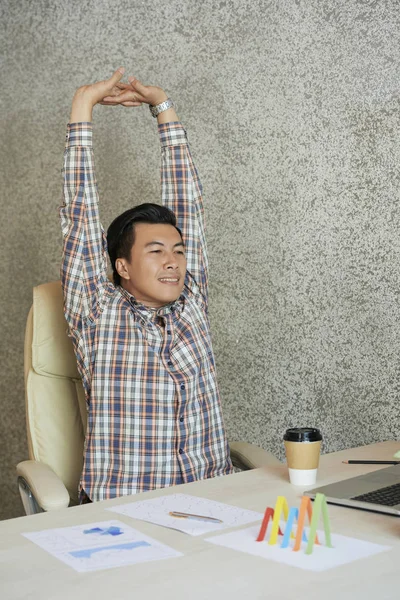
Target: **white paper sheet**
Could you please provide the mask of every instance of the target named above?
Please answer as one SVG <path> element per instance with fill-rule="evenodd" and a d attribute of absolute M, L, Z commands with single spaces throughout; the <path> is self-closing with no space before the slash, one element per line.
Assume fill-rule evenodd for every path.
<path fill-rule="evenodd" d="M 147 500 L 120 505 L 107 509 L 111 511 L 137 519 L 146 521 L 181 531 L 194 536 L 221 530 L 236 526 L 244 525 L 256 521 L 261 521 L 263 514 L 253 511 L 206 499 L 184 494 L 173 494 Z M 223 523 L 206 522 L 169 516 L 170 511 L 175 511 L 211 517 L 220 519 Z"/>
<path fill-rule="evenodd" d="M 331 534 L 333 548 L 329 548 L 324 545 L 325 538 L 323 531 L 318 531 L 318 538 L 322 545 L 314 545 L 312 555 L 305 555 L 306 542 L 302 542 L 301 549 L 295 553 L 292 549 L 295 540 L 291 540 L 291 546 L 287 548 L 281 548 L 278 544 L 272 546 L 267 543 L 272 526 L 271 522 L 268 527 L 267 534 L 264 541 L 260 542 L 255 541 L 260 529 L 259 525 L 209 538 L 204 541 L 250 554 L 310 571 L 323 571 L 383 552 L 392 549 L 388 546 L 384 546 L 337 534 Z M 282 531 L 286 524 L 281 523 Z M 279 536 L 279 544 L 283 539 Z M 306 529 L 307 537 L 309 531 Z"/>
<path fill-rule="evenodd" d="M 181 556 L 182 554 L 123 523 L 117 520 L 81 525 L 21 534 L 60 560 L 79 572 L 92 571 L 117 567 L 148 561 L 157 560 Z"/>

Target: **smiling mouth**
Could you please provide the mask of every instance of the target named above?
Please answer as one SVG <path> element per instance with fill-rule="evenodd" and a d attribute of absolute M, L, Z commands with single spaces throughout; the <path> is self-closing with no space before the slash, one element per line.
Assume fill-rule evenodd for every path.
<path fill-rule="evenodd" d="M 164 284 L 171 285 L 178 285 L 180 280 L 181 279 L 174 277 L 176 278 L 160 278 L 159 281 Z"/>

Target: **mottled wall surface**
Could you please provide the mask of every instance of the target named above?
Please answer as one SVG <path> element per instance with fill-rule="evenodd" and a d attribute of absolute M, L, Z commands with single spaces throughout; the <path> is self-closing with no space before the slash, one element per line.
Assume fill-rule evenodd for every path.
<path fill-rule="evenodd" d="M 0 519 L 22 514 L 15 479 L 15 464 L 26 457 L 23 372 L 23 336 L 34 285 L 59 278 L 61 243 L 57 210 L 61 200 L 61 168 L 65 129 L 75 87 L 107 76 L 120 65 L 145 82 L 164 86 L 177 103 L 204 184 L 211 270 L 211 315 L 220 384 L 229 438 L 254 442 L 279 454 L 283 429 L 290 425 L 317 425 L 323 429 L 326 451 L 400 437 L 399 388 L 399 141 L 399 2 L 392 0 L 249 0 L 147 3 L 138 0 L 0 1 L 1 136 L 0 149 L 1 257 L 0 265 L 1 346 Z M 146 107 L 131 109 L 97 107 L 95 111 L 95 147 L 104 225 L 132 204 L 159 198 L 159 150 L 155 123 Z"/>

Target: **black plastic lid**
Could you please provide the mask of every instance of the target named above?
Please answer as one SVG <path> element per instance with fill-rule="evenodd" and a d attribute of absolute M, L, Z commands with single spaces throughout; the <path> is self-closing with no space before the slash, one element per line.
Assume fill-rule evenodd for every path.
<path fill-rule="evenodd" d="M 322 435 L 319 429 L 313 428 L 306 428 L 293 428 L 287 429 L 285 433 L 283 438 L 285 441 L 296 442 L 314 442 L 322 440 Z"/>

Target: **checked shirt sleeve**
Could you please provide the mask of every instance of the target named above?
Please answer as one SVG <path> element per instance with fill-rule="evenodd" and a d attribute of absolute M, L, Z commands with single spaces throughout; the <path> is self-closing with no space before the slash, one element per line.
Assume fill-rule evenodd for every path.
<path fill-rule="evenodd" d="M 107 277 L 107 251 L 105 234 L 100 222 L 92 143 L 92 123 L 73 123 L 68 125 L 63 169 L 64 185 L 64 202 L 60 210 L 61 224 L 64 242 L 61 275 L 64 297 L 65 315 L 68 323 L 74 330 L 80 330 L 85 321 L 94 321 L 100 313 L 105 290 L 109 284 Z"/>
<path fill-rule="evenodd" d="M 186 249 L 187 263 L 187 269 L 195 280 L 206 302 L 208 295 L 208 264 L 206 243 L 204 229 L 204 214 L 201 183 L 189 147 L 185 130 L 179 121 L 159 125 L 159 132 L 162 150 L 161 178 L 162 196 L 162 202 L 176 214 L 178 226 L 181 230 Z"/>

